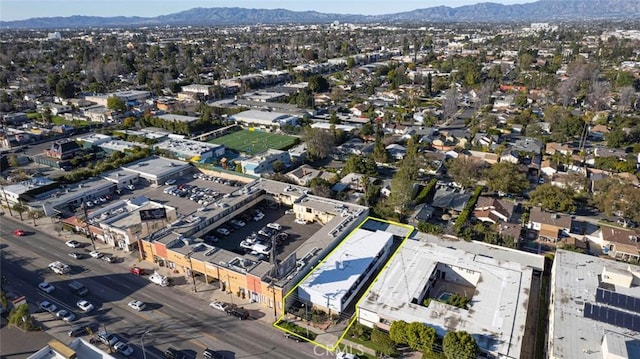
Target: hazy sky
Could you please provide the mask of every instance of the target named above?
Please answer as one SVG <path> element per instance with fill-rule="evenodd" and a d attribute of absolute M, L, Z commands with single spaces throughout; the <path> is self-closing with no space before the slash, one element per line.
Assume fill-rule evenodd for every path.
<path fill-rule="evenodd" d="M 482 2 L 490 2 L 508 4 L 533 2 L 534 0 L 426 0 L 419 1 L 415 0 L 318 0 L 312 1 L 304 0 L 136 0 L 0 0 L 0 19 L 5 21 L 26 19 L 36 17 L 44 17 L 82 15 L 111 17 L 109 16 L 134 16 L 151 17 L 173 13 L 197 7 L 234 7 L 271 9 L 282 8 L 297 11 L 312 10 L 328 13 L 344 13 L 372 15 L 408 11 L 415 9 L 444 5 L 454 7 Z"/>

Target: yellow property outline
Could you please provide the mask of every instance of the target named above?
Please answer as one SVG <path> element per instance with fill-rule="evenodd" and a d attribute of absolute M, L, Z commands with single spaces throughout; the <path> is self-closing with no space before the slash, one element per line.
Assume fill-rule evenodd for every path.
<path fill-rule="evenodd" d="M 341 241 L 339 245 L 330 252 L 303 278 L 283 297 L 283 303 L 286 303 L 286 298 L 296 292 L 297 288 L 344 243 L 350 236 L 364 224 L 370 220 L 389 224 L 405 228 L 410 230 L 395 251 L 388 259 L 385 264 L 367 288 L 364 293 L 355 305 L 355 312 L 348 325 L 337 341 L 333 346 L 329 347 L 315 341 L 311 340 L 280 326 L 279 323 L 283 321 L 286 311 L 283 311 L 281 315 L 273 324 L 273 326 L 285 332 L 298 338 L 309 342 L 326 350 L 331 351 L 336 350 L 346 334 L 359 316 L 358 309 L 360 303 L 365 297 L 379 278 L 385 271 L 405 242 L 415 230 L 414 226 L 368 216 Z"/>

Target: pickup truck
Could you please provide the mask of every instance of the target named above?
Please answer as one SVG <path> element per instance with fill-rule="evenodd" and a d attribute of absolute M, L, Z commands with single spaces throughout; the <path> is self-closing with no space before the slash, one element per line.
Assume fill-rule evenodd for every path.
<path fill-rule="evenodd" d="M 149 276 L 149 280 L 155 284 L 162 286 L 168 286 L 168 279 L 166 276 L 162 275 L 157 272 L 154 272 L 153 274 Z"/>
<path fill-rule="evenodd" d="M 49 264 L 48 266 L 53 272 L 57 274 L 62 275 L 66 274 L 70 272 L 70 267 L 67 265 L 59 261 L 57 261 Z"/>

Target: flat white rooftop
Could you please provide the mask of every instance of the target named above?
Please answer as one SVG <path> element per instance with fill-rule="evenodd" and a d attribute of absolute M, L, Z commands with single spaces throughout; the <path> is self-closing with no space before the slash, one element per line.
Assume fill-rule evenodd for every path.
<path fill-rule="evenodd" d="M 438 335 L 443 336 L 449 331 L 466 331 L 474 336 L 480 348 L 486 351 L 514 358 L 520 357 L 522 340 L 524 333 L 532 274 L 532 269 L 518 263 L 495 259 L 451 247 L 447 247 L 407 239 L 358 306 L 363 317 L 362 311 L 376 313 L 378 317 L 391 321 L 402 320 L 408 322 L 420 320 L 436 329 Z M 444 271 L 448 268 L 455 268 L 468 278 L 474 278 L 475 291 L 473 295 L 471 307 L 467 310 L 431 300 L 429 306 L 411 303 L 420 297 L 437 267 Z"/>
<path fill-rule="evenodd" d="M 310 294 L 310 297 L 331 298 L 332 302 L 340 303 L 341 298 L 347 294 L 354 284 L 366 270 L 386 245 L 393 240 L 393 234 L 381 231 L 370 231 L 362 229 L 356 229 L 331 253 L 313 271 L 300 286 L 299 290 Z"/>
<path fill-rule="evenodd" d="M 640 314 L 596 301 L 596 292 L 599 286 L 609 291 L 640 299 L 640 286 L 634 284 L 629 288 L 619 285 L 615 285 L 602 282 L 603 268 L 607 268 L 607 273 L 612 273 L 612 277 L 619 273 L 633 274 L 633 282 L 637 284 L 640 267 L 634 265 L 563 250 L 557 250 L 554 260 L 551 291 L 553 301 L 549 321 L 550 358 L 577 359 L 589 359 L 605 357 L 602 344 L 603 336 L 608 335 L 609 353 L 618 354 L 620 358 L 640 358 L 640 350 L 638 346 L 640 338 L 640 332 L 584 317 L 585 303 L 593 304 L 626 313 L 631 316 Z"/>

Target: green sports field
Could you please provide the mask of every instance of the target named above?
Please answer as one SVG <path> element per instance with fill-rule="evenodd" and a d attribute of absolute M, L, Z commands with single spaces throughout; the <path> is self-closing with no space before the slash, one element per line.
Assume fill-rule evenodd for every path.
<path fill-rule="evenodd" d="M 221 144 L 227 148 L 239 152 L 243 152 L 251 155 L 265 151 L 267 149 L 285 149 L 295 144 L 296 138 L 288 136 L 256 131 L 242 130 L 209 141 L 210 143 Z"/>

